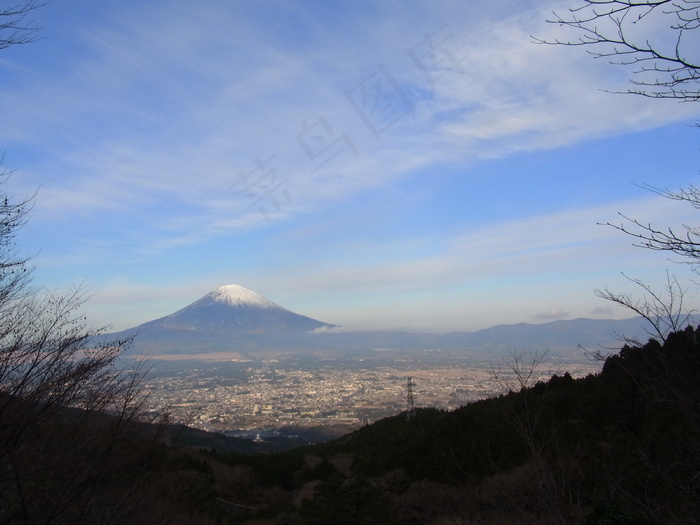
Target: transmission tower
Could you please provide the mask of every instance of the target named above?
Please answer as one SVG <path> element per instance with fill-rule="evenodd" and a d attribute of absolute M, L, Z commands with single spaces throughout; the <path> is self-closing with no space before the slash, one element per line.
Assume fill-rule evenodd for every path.
<path fill-rule="evenodd" d="M 406 386 L 407 390 L 407 413 L 406 415 L 407 421 L 411 421 L 416 416 L 415 410 L 413 394 L 415 383 L 412 377 L 408 377 Z"/>

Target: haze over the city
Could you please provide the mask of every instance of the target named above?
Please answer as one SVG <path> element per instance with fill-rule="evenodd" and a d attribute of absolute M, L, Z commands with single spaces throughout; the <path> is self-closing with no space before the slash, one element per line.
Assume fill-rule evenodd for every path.
<path fill-rule="evenodd" d="M 696 223 L 696 209 L 649 192 L 644 186 L 676 190 L 697 180 L 700 166 L 698 105 L 613 93 L 628 90 L 630 69 L 594 59 L 581 48 L 533 44 L 533 36 L 546 39 L 573 37 L 566 29 L 545 21 L 567 5 L 559 1 L 315 2 L 134 1 L 89 3 L 68 0 L 50 3 L 31 14 L 41 29 L 38 42 L 5 50 L 0 57 L 0 133 L 5 167 L 15 171 L 6 189 L 19 196 L 38 192 L 29 222 L 21 233 L 20 250 L 36 257 L 35 284 L 54 289 L 85 283 L 92 296 L 85 309 L 91 323 L 122 330 L 171 313 L 223 284 L 240 284 L 302 315 L 351 328 L 406 328 L 437 331 L 474 330 L 501 323 L 542 322 L 556 319 L 629 317 L 631 313 L 597 298 L 593 290 L 637 291 L 621 272 L 660 289 L 670 268 L 686 286 L 689 267 L 670 262 L 667 255 L 631 247 L 632 239 L 600 223 L 621 221 L 618 212 L 664 228 Z M 694 288 L 686 295 L 690 306 L 695 299 Z"/>

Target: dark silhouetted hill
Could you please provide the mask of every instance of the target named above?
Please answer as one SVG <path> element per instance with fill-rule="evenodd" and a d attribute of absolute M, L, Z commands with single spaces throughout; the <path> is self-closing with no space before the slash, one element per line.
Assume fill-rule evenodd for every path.
<path fill-rule="evenodd" d="M 700 332 L 692 328 L 669 335 L 664 344 L 652 340 L 641 346 L 624 346 L 618 353 L 606 359 L 601 373 L 574 380 L 567 372 L 524 389 L 466 405 L 452 412 L 420 407 L 409 421 L 404 413 L 377 422 L 336 440 L 276 456 L 218 456 L 218 460 L 249 468 L 258 476 L 260 495 L 275 485 L 297 495 L 298 505 L 279 512 L 295 523 L 463 523 L 678 524 L 697 524 L 700 508 Z"/>

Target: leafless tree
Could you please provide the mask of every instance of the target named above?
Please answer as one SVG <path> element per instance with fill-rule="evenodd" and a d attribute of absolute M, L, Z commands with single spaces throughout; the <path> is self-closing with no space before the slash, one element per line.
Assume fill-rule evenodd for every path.
<path fill-rule="evenodd" d="M 39 31 L 40 27 L 28 18 L 33 11 L 46 4 L 38 4 L 32 0 L 25 0 L 25 1 L 0 8 L 0 50 L 16 45 L 26 44 L 36 41 L 37 38 L 36 33 Z"/>
<path fill-rule="evenodd" d="M 80 285 L 66 293 L 44 292 L 32 288 L 30 259 L 20 255 L 15 245 L 17 232 L 26 221 L 33 198 L 17 199 L 0 191 L 0 523 L 144 523 L 158 523 L 158 519 L 143 510 L 143 497 L 149 493 L 138 485 L 149 455 L 168 421 L 167 414 L 150 414 L 145 409 L 142 366 L 138 363 L 123 368 L 117 360 L 131 341 L 99 340 L 104 331 L 92 328 L 80 311 L 87 296 Z M 3 181 L 6 185 L 9 174 L 5 169 Z"/>
<path fill-rule="evenodd" d="M 509 357 L 502 359 L 502 364 L 497 366 L 490 364 L 490 376 L 495 382 L 503 393 L 516 392 L 531 386 L 536 382 L 537 378 L 536 374 L 545 360 L 549 352 L 548 350 L 541 352 L 537 351 L 533 352 L 524 350 L 518 351 L 509 349 Z"/>
<path fill-rule="evenodd" d="M 674 276 L 667 271 L 666 283 L 662 292 L 654 291 L 651 286 L 637 279 L 625 277 L 643 291 L 639 299 L 628 293 L 615 293 L 606 288 L 594 292 L 600 297 L 623 306 L 645 319 L 651 328 L 647 331 L 648 335 L 661 341 L 665 341 L 668 334 L 682 329 L 693 321 L 692 315 L 694 311 L 686 308 L 684 301 L 686 291 Z M 625 222 L 617 223 L 606 222 L 601 224 L 614 228 L 634 238 L 633 245 L 642 248 L 670 253 L 679 256 L 681 260 L 675 261 L 690 265 L 693 271 L 697 272 L 700 267 L 700 228 L 684 224 L 681 233 L 671 227 L 662 229 L 620 213 Z M 700 190 L 692 185 L 675 192 L 646 185 L 646 189 L 672 200 L 688 203 L 696 209 L 700 209 Z M 640 345 L 640 341 L 630 340 L 625 337 L 621 338 L 632 345 Z"/>
<path fill-rule="evenodd" d="M 669 98 L 684 101 L 700 102 L 700 0 L 576 0 L 577 4 L 564 15 L 556 13 L 548 22 L 574 29 L 581 35 L 576 39 L 534 40 L 540 43 L 586 47 L 595 58 L 609 58 L 612 63 L 637 66 L 630 81 L 633 87 L 626 92 L 654 98 Z M 606 288 L 595 292 L 600 297 L 626 307 L 650 323 L 649 335 L 664 341 L 669 333 L 683 328 L 691 319 L 691 313 L 683 309 L 684 290 L 675 277 L 668 274 L 664 294 L 658 294 L 648 285 L 637 279 L 628 279 L 643 290 L 642 297 L 638 299 L 627 293 L 614 293 Z M 697 271 L 700 260 L 700 228 L 684 224 L 680 230 L 659 228 L 620 213 L 624 221 L 619 224 L 609 222 L 605 224 L 633 237 L 636 246 L 658 251 L 666 251 L 680 256 Z M 700 210 L 700 190 L 691 185 L 677 192 L 645 185 L 647 189 L 669 199 L 686 202 Z M 639 342 L 626 340 L 634 344 Z"/>
<path fill-rule="evenodd" d="M 173 509 L 163 508 L 148 479 L 150 459 L 160 443 L 169 422 L 167 412 L 153 414 L 146 410 L 147 395 L 143 384 L 143 363 L 124 364 L 117 361 L 131 340 L 110 341 L 103 338 L 105 329 L 94 329 L 80 312 L 87 297 L 82 285 L 65 293 L 43 292 L 33 288 L 31 258 L 21 254 L 17 247 L 17 234 L 26 222 L 35 197 L 18 198 L 4 191 L 13 172 L 3 168 L 3 159 L 0 155 L 0 522 L 69 524 L 88 523 L 173 523 Z M 36 41 L 39 27 L 28 18 L 41 4 L 26 0 L 0 9 L 0 49 Z"/>
<path fill-rule="evenodd" d="M 607 288 L 594 291 L 597 296 L 627 308 L 643 318 L 651 328 L 646 329 L 647 335 L 664 343 L 670 333 L 679 331 L 686 327 L 692 320 L 693 311 L 685 309 L 684 302 L 685 290 L 674 276 L 666 271 L 666 283 L 663 292 L 656 291 L 649 285 L 638 279 L 631 278 L 623 274 L 627 279 L 642 290 L 641 298 L 628 293 L 614 293 Z M 627 337 L 621 337 L 627 344 L 640 345 L 644 342 L 631 339 Z"/>
<path fill-rule="evenodd" d="M 653 250 L 669 252 L 682 257 L 684 262 L 692 266 L 695 271 L 700 263 L 700 228 L 688 225 L 682 225 L 681 232 L 675 231 L 671 228 L 661 229 L 622 214 L 619 215 L 626 221 L 619 224 L 607 222 L 603 224 L 612 227 L 636 239 L 635 246 Z M 661 189 L 650 186 L 643 187 L 668 199 L 687 203 L 700 210 L 700 189 L 691 184 L 686 188 L 675 192 L 665 189 Z"/>
<path fill-rule="evenodd" d="M 611 63 L 636 67 L 630 80 L 633 87 L 626 92 L 653 98 L 676 99 L 682 101 L 700 101 L 700 44 L 697 31 L 700 27 L 700 2 L 696 0 L 577 0 L 577 5 L 564 14 L 555 13 L 548 22 L 575 29 L 580 35 L 577 39 L 546 40 L 535 38 L 535 42 L 586 47 L 594 57 L 608 59 Z"/>
<path fill-rule="evenodd" d="M 509 417 L 516 430 L 527 445 L 534 460 L 540 460 L 547 441 L 540 438 L 537 434 L 539 423 L 544 407 L 544 397 L 533 395 L 529 390 L 538 380 L 537 374 L 549 351 L 539 352 L 509 350 L 510 356 L 502 360 L 504 366 L 497 366 L 491 365 L 490 373 L 495 383 L 499 386 L 503 393 L 511 395 L 518 391 L 518 396 L 512 398 L 518 403 L 509 407 Z"/>

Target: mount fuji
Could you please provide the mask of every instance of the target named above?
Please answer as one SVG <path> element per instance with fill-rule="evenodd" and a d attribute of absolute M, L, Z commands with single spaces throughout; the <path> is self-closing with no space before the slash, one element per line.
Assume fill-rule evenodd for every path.
<path fill-rule="evenodd" d="M 298 340 L 308 333 L 320 328 L 332 328 L 337 325 L 328 324 L 293 312 L 242 286 L 236 285 L 226 285 L 213 290 L 200 299 L 170 315 L 145 323 L 134 328 L 109 335 L 111 337 L 122 338 L 135 335 L 135 348 L 142 351 L 172 354 L 196 354 L 216 352 L 243 351 L 264 348 L 286 348 L 298 346 Z"/>
<path fill-rule="evenodd" d="M 620 345 L 619 333 L 644 341 L 647 336 L 640 318 L 616 320 L 572 319 L 539 324 L 500 325 L 474 332 L 455 332 L 444 334 L 417 332 L 332 330 L 339 327 L 295 313 L 242 286 L 226 285 L 213 290 L 200 299 L 174 313 L 118 333 L 106 334 L 102 343 L 134 337 L 133 347 L 124 354 L 141 353 L 155 359 L 254 360 L 262 358 L 297 357 L 401 360 L 408 356 L 423 356 L 434 361 L 442 360 L 446 362 L 478 356 L 496 357 L 507 356 L 510 349 L 541 351 L 551 349 L 553 355 L 571 356 L 580 352 L 580 345 L 587 348 L 614 347 Z"/>

